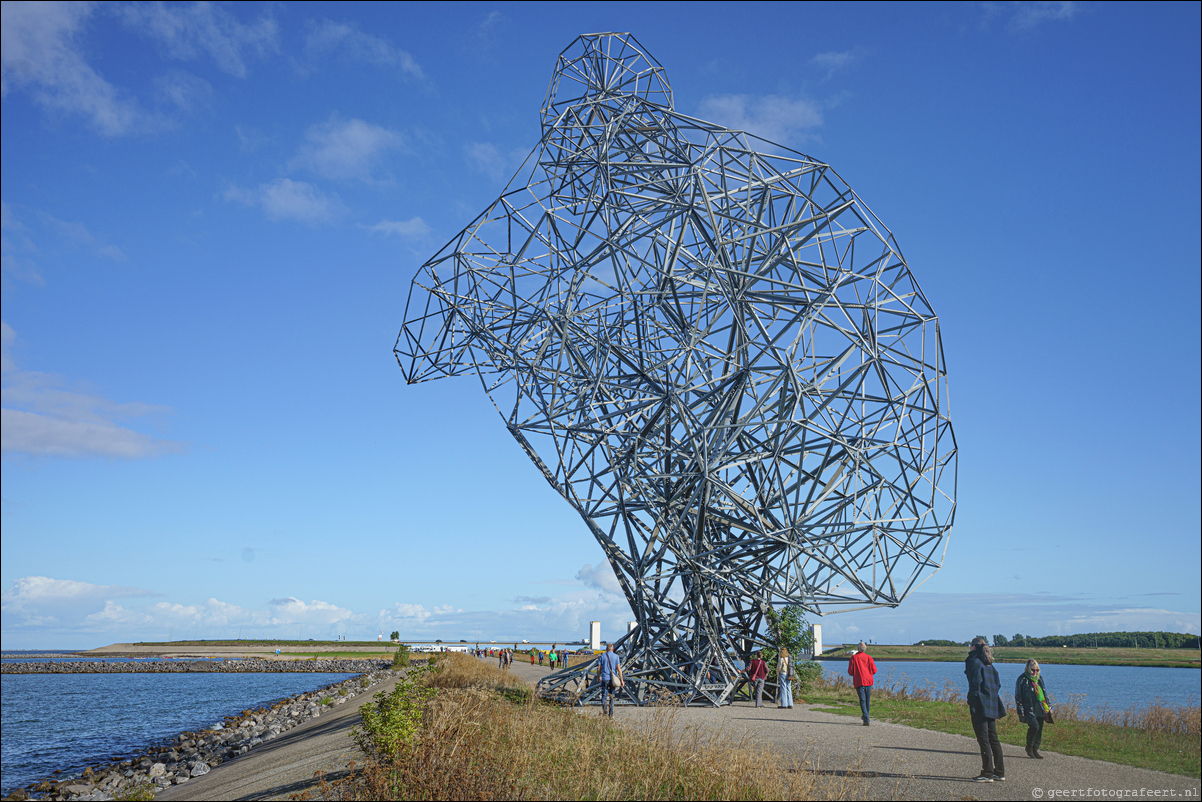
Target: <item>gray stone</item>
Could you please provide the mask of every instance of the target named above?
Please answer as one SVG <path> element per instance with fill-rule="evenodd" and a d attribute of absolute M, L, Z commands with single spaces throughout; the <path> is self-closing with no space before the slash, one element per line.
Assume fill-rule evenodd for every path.
<path fill-rule="evenodd" d="M 153 779 L 158 777 L 162 777 L 166 772 L 166 767 L 164 763 L 154 763 L 150 768 L 149 773 L 149 777 Z"/>
<path fill-rule="evenodd" d="M 195 777 L 200 776 L 209 772 L 210 768 L 208 764 L 204 762 L 199 762 L 194 766 L 193 766 L 190 772 L 190 777 Z"/>
<path fill-rule="evenodd" d="M 93 786 L 86 784 L 70 784 L 72 785 L 60 786 L 59 788 L 59 792 L 74 795 L 78 795 L 91 794 L 94 790 Z"/>

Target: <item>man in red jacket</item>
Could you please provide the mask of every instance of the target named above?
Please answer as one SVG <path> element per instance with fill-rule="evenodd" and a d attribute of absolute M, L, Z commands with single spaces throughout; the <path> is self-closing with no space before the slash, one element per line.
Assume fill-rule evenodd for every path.
<path fill-rule="evenodd" d="M 857 651 L 849 661 L 848 674 L 852 676 L 861 707 L 863 726 L 869 726 L 869 713 L 871 692 L 873 684 L 873 677 L 877 671 L 874 660 L 866 651 L 866 644 L 862 641 L 858 644 Z"/>

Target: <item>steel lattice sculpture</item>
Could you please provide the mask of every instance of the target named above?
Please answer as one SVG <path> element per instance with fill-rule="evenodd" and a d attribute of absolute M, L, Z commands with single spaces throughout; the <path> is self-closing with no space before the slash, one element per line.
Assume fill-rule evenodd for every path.
<path fill-rule="evenodd" d="M 757 152 L 749 135 L 676 113 L 663 68 L 628 34 L 583 35 L 562 53 L 542 109 L 542 140 L 499 199 L 423 266 L 413 282 L 396 353 L 409 383 L 465 373 L 477 374 L 517 442 L 556 490 L 577 510 L 603 548 L 633 611 L 638 626 L 618 643 L 626 668 L 625 702 L 639 703 L 668 691 L 687 702 L 723 704 L 740 682 L 731 658 L 767 642 L 766 615 L 769 608 L 796 604 L 813 613 L 898 604 L 928 570 L 938 568 L 954 513 L 956 454 L 937 319 L 888 231 L 826 164 L 769 143 Z M 576 667 L 544 680 L 545 693 L 576 689 L 585 703 L 595 696 Z"/>

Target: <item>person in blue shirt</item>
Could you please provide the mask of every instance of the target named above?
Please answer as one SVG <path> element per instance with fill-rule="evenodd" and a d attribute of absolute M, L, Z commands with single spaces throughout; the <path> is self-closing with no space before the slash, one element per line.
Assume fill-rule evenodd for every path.
<path fill-rule="evenodd" d="M 614 698 L 622 683 L 622 670 L 619 657 L 614 651 L 613 644 L 607 644 L 606 652 L 599 657 L 599 679 L 601 686 L 601 701 L 603 714 L 613 717 Z"/>

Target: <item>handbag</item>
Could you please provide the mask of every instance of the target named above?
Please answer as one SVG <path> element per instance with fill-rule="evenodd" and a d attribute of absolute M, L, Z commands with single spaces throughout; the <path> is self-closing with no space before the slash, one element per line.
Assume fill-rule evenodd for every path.
<path fill-rule="evenodd" d="M 1045 716 L 1044 720 L 1045 724 L 1053 724 L 1055 723 L 1052 710 L 1049 706 L 1049 709 L 1045 711 Z"/>

